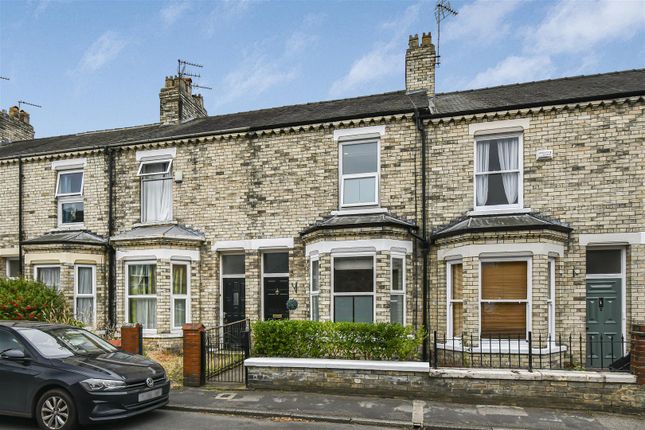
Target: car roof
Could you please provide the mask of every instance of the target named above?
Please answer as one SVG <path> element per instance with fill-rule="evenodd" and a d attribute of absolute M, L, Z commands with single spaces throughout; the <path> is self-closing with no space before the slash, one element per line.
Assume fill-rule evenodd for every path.
<path fill-rule="evenodd" d="M 10 327 L 15 328 L 49 328 L 68 327 L 72 327 L 64 324 L 56 323 L 50 323 L 39 321 L 12 320 L 11 320 L 0 320 L 0 326 Z"/>

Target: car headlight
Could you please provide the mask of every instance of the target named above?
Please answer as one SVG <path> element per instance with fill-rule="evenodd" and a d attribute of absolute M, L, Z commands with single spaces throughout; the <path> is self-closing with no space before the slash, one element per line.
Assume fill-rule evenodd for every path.
<path fill-rule="evenodd" d="M 121 389 L 126 385 L 124 381 L 101 379 L 95 379 L 91 378 L 80 382 L 80 383 L 86 390 L 90 392 L 103 391 L 111 391 Z"/>

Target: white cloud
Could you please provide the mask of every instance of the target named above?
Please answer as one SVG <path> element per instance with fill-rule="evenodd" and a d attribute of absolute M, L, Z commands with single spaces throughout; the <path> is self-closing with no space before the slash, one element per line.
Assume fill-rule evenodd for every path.
<path fill-rule="evenodd" d="M 168 4 L 160 10 L 160 14 L 165 26 L 168 27 L 175 23 L 190 7 L 189 3 L 185 1 L 179 2 L 173 2 Z"/>
<path fill-rule="evenodd" d="M 99 69 L 109 62 L 116 58 L 123 48 L 126 46 L 127 42 L 123 39 L 115 32 L 111 31 L 107 31 L 100 36 L 85 52 L 78 65 L 78 70 L 82 72 L 93 72 Z"/>
<path fill-rule="evenodd" d="M 589 1 L 582 3 L 578 1 L 564 0 L 552 7 L 546 18 L 534 29 L 528 33 L 526 45 L 535 51 L 549 54 L 576 53 L 590 50 L 606 42 L 614 40 L 625 40 L 634 36 L 645 24 L 645 4 L 640 0 L 626 0 L 622 1 L 608 0 L 601 0 Z"/>
<path fill-rule="evenodd" d="M 348 73 L 344 76 L 333 83 L 330 89 L 330 94 L 335 97 L 340 96 L 361 86 L 369 83 L 400 72 L 403 68 L 403 61 L 399 51 L 389 46 L 384 46 L 382 49 L 376 48 L 361 57 L 353 63 Z"/>
<path fill-rule="evenodd" d="M 206 35 L 210 37 L 213 36 L 218 27 L 222 25 L 222 23 L 235 19 L 245 14 L 251 5 L 251 0 L 222 0 L 217 2 L 215 7 L 207 17 L 205 29 Z"/>
<path fill-rule="evenodd" d="M 469 88 L 477 88 L 500 85 L 504 84 L 537 80 L 549 78 L 552 74 L 554 70 L 550 57 L 546 56 L 525 57 L 519 56 L 509 56 L 495 66 L 477 74 L 473 80 L 468 85 Z"/>
<path fill-rule="evenodd" d="M 459 9 L 457 17 L 451 17 L 445 20 L 442 35 L 443 42 L 467 39 L 468 42 L 477 43 L 490 43 L 499 40 L 507 35 L 515 29 L 508 23 L 508 16 L 517 9 L 520 4 L 520 0 L 510 0 L 494 2 L 483 0 L 477 0 L 472 3 L 467 4 Z"/>
<path fill-rule="evenodd" d="M 265 56 L 248 55 L 244 60 L 239 67 L 227 74 L 223 81 L 223 87 L 222 92 L 218 94 L 217 105 L 222 105 L 248 95 L 257 95 L 262 93 L 274 86 L 287 83 L 293 80 L 297 77 L 297 72 L 295 67 L 291 67 L 283 68 L 278 62 L 273 62 Z"/>
<path fill-rule="evenodd" d="M 642 31 L 645 24 L 645 7 L 642 1 L 591 0 L 584 2 L 569 0 L 562 0 L 551 5 L 544 19 L 538 24 L 523 30 L 522 54 L 509 56 L 494 66 L 476 75 L 469 84 L 470 88 L 505 84 L 550 78 L 564 74 L 583 74 L 602 61 L 603 52 L 601 46 L 607 43 L 630 39 Z M 556 66 L 563 55 L 575 55 L 578 60 L 577 66 L 572 70 L 558 70 Z"/>
<path fill-rule="evenodd" d="M 346 74 L 332 83 L 329 93 L 334 97 L 342 96 L 361 87 L 398 73 L 403 69 L 404 60 L 400 51 L 400 45 L 412 25 L 418 20 L 421 4 L 415 4 L 407 7 L 403 14 L 383 24 L 382 29 L 391 32 L 387 41 L 378 43 L 370 50 L 355 60 Z"/>

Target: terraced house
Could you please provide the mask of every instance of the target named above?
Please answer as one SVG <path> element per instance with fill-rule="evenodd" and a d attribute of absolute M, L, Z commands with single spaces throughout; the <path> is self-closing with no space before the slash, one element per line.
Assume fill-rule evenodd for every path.
<path fill-rule="evenodd" d="M 423 325 L 458 339 L 526 338 L 529 333 L 598 333 L 627 336 L 628 323 L 645 321 L 645 70 L 634 70 L 439 94 L 435 94 L 435 52 L 429 35 L 410 36 L 406 57 L 406 89 L 396 92 L 208 117 L 201 96 L 193 95 L 190 78 L 167 77 L 160 93 L 160 123 L 5 143 L 0 146 L 0 275 L 33 277 L 65 292 L 78 317 L 97 330 L 133 321 L 143 324 L 146 337 L 174 341 L 184 322 L 198 321 L 211 325 L 243 319 L 311 319 Z M 297 309 L 287 310 L 288 298 L 297 300 Z"/>

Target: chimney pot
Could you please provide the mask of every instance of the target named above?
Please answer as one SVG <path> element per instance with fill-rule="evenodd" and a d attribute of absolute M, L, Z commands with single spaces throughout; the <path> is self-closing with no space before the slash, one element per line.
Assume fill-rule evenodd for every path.
<path fill-rule="evenodd" d="M 423 33 L 422 37 L 421 46 L 424 47 L 429 47 L 431 44 L 431 34 L 429 31 L 426 35 L 426 33 Z"/>
<path fill-rule="evenodd" d="M 416 35 L 410 35 L 409 38 L 409 49 L 413 49 L 418 48 L 419 45 L 418 40 L 418 34 L 414 34 Z"/>

